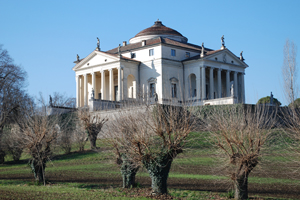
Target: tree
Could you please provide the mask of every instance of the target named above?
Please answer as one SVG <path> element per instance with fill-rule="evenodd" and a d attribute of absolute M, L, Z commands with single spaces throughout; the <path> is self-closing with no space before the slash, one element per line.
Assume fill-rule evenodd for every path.
<path fill-rule="evenodd" d="M 103 126 L 107 121 L 108 120 L 107 118 L 103 118 L 99 115 L 95 113 L 96 114 L 91 113 L 87 110 L 86 109 L 82 109 L 78 111 L 78 117 L 81 121 L 82 125 L 84 128 L 87 134 L 90 141 L 91 147 L 91 149 L 97 149 L 96 144 L 97 137 Z"/>
<path fill-rule="evenodd" d="M 222 163 L 227 169 L 228 174 L 233 182 L 235 193 L 235 199 L 248 199 L 248 177 L 251 172 L 259 163 L 259 158 L 262 157 L 261 149 L 271 133 L 276 121 L 275 119 L 276 111 L 273 106 L 268 108 L 258 105 L 253 107 L 232 106 L 230 107 L 216 107 L 212 108 L 211 112 L 207 114 L 206 123 L 209 131 L 213 140 L 216 141 L 216 145 L 220 150 L 219 155 L 226 160 Z M 226 165 L 226 161 L 228 161 L 229 165 Z"/>
<path fill-rule="evenodd" d="M 0 45 L 0 141 L 2 135 L 4 126 L 8 125 L 8 124 L 12 123 L 19 113 L 21 113 L 23 108 L 26 108 L 26 103 L 32 99 L 25 93 L 24 87 L 26 86 L 25 82 L 26 78 L 26 72 L 20 67 L 14 64 L 6 49 L 2 49 L 2 45 Z M 0 162 L 4 161 L 5 152 L 2 150 L 0 145 Z"/>
<path fill-rule="evenodd" d="M 284 91 L 288 104 L 293 103 L 297 96 L 298 90 L 297 80 L 297 76 L 298 70 L 296 61 L 297 49 L 297 48 L 293 41 L 289 41 L 289 39 L 287 39 L 283 51 L 284 59 L 282 67 L 282 73 L 283 79 Z"/>
<path fill-rule="evenodd" d="M 271 97 L 269 96 L 265 96 L 267 97 L 260 98 L 257 103 L 258 104 L 270 104 L 271 103 L 270 99 L 271 101 Z M 274 103 L 277 107 L 278 106 L 282 105 L 280 101 L 278 99 L 274 98 L 273 99 L 273 105 Z"/>
<path fill-rule="evenodd" d="M 129 160 L 128 164 L 132 163 L 133 166 L 129 169 L 135 169 L 135 166 L 142 164 L 147 170 L 152 181 L 152 194 L 162 194 L 167 193 L 167 180 L 172 162 L 178 154 L 182 153 L 184 148 L 185 142 L 187 137 L 191 131 L 196 130 L 197 125 L 197 121 L 192 112 L 190 112 L 188 106 L 173 106 L 156 104 L 155 106 L 142 106 L 133 108 L 123 109 L 116 115 L 112 125 L 116 127 L 113 131 L 109 131 L 109 138 L 114 141 L 115 147 L 120 155 L 125 155 L 127 160 Z"/>

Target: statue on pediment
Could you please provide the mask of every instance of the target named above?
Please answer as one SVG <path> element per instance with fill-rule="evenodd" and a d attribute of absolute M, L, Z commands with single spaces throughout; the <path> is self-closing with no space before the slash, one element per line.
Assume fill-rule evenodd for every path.
<path fill-rule="evenodd" d="M 77 55 L 77 61 L 79 61 L 79 58 L 80 60 L 78 53 Z"/>
<path fill-rule="evenodd" d="M 97 38 L 97 50 L 100 50 L 100 41 L 98 37 Z"/>
<path fill-rule="evenodd" d="M 49 97 L 49 104 L 51 108 L 53 105 L 52 99 L 51 95 L 49 95 L 50 99 Z"/>
<path fill-rule="evenodd" d="M 243 61 L 244 59 L 242 53 L 243 55 L 243 51 L 241 51 L 240 56 L 240 60 Z"/>

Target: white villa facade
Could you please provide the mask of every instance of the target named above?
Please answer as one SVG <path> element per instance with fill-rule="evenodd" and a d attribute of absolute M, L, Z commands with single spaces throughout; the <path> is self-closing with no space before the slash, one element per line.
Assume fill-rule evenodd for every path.
<path fill-rule="evenodd" d="M 86 57 L 82 59 L 77 58 L 76 64 L 73 68 L 76 78 L 76 93 L 77 107 L 88 107 L 95 109 L 105 102 L 114 107 L 118 102 L 137 99 L 151 103 L 155 102 L 167 104 L 171 103 L 193 102 L 194 105 L 213 105 L 226 104 L 245 103 L 245 89 L 244 80 L 245 70 L 248 66 L 244 61 L 242 54 L 238 57 L 225 47 L 224 41 L 224 37 L 221 38 L 221 48 L 217 50 L 213 50 L 206 47 L 188 43 L 188 39 L 175 30 L 164 26 L 160 21 L 156 21 L 154 25 L 141 31 L 134 37 L 129 40 L 129 43 L 123 41 L 123 45 L 108 51 L 101 51 L 99 41 L 96 49 Z"/>

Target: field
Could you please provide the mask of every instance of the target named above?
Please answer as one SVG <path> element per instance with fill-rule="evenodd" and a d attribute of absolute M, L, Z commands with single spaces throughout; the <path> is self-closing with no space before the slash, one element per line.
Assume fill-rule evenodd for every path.
<path fill-rule="evenodd" d="M 121 188 L 122 181 L 118 167 L 114 162 L 114 157 L 110 148 L 106 145 L 104 141 L 99 140 L 97 145 L 101 148 L 98 152 L 87 150 L 83 152 L 75 152 L 65 155 L 61 152 L 50 161 L 47 165 L 46 172 L 47 186 L 39 186 L 33 180 L 33 175 L 27 164 L 28 155 L 24 154 L 19 162 L 8 161 L 4 164 L 0 166 L 0 199 L 134 199 L 144 199 L 149 198 L 151 181 L 145 169 L 140 169 L 136 178 L 138 188 L 125 190 Z M 211 147 L 209 142 L 204 142 L 193 134 L 194 139 L 190 141 L 188 149 L 174 160 L 168 180 L 169 196 L 165 196 L 160 198 L 175 199 L 226 199 L 232 196 L 231 187 L 231 183 L 225 173 L 222 166 L 216 157 L 215 151 Z M 249 192 L 251 198 L 260 199 L 300 199 L 300 176 L 297 172 L 297 165 L 283 147 L 278 148 L 270 148 L 265 152 L 265 156 L 258 167 L 250 174 L 249 183 Z M 86 149 L 90 148 L 86 145 Z"/>

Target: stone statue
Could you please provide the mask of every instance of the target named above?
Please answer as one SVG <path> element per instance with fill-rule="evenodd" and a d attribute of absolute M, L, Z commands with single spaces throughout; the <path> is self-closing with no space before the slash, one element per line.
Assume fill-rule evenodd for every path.
<path fill-rule="evenodd" d="M 97 49 L 100 50 L 100 41 L 98 37 L 97 38 Z"/>
<path fill-rule="evenodd" d="M 240 56 L 240 60 L 243 61 L 244 59 L 242 53 L 243 55 L 243 51 L 241 51 Z"/>
<path fill-rule="evenodd" d="M 202 48 L 200 57 L 204 57 L 204 43 L 202 43 Z"/>
<path fill-rule="evenodd" d="M 120 52 L 121 45 L 119 43 L 118 50 L 118 54 L 120 54 L 121 50 Z"/>
<path fill-rule="evenodd" d="M 273 105 L 274 101 L 273 103 L 273 95 L 271 91 L 270 101 L 270 105 Z"/>
<path fill-rule="evenodd" d="M 92 89 L 92 93 L 91 96 L 92 94 L 91 99 L 94 99 L 94 94 L 95 96 L 94 89 Z"/>
<path fill-rule="evenodd" d="M 230 90 L 231 96 L 234 96 L 234 83 L 235 82 L 231 81 L 231 85 Z"/>
<path fill-rule="evenodd" d="M 225 40 L 224 35 L 222 35 L 221 40 L 222 46 L 225 46 L 225 44 L 224 40 L 224 38 Z"/>
<path fill-rule="evenodd" d="M 158 95 L 155 91 L 154 98 L 155 96 L 155 102 L 159 101 L 158 100 Z"/>
<path fill-rule="evenodd" d="M 53 104 L 51 95 L 49 95 L 50 99 L 49 100 L 49 104 L 52 108 Z"/>
<path fill-rule="evenodd" d="M 79 61 L 79 58 L 80 60 L 78 53 L 77 55 L 77 61 Z"/>

